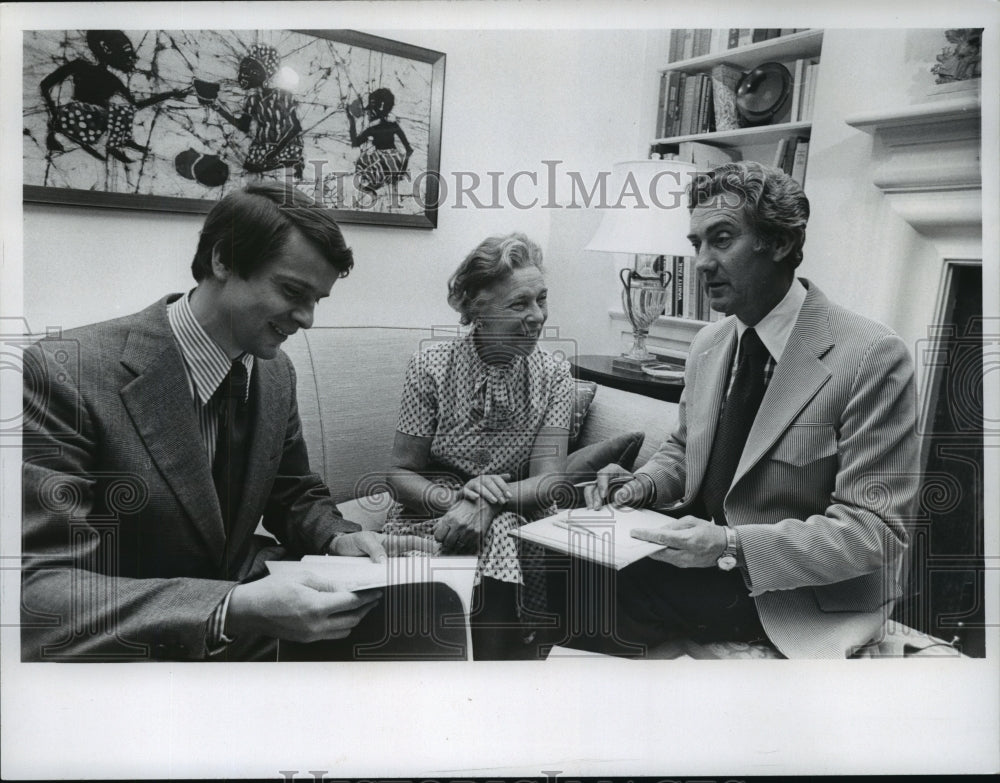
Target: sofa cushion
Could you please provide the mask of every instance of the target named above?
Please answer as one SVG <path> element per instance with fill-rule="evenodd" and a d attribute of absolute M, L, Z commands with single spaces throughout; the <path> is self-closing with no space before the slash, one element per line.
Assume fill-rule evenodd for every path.
<path fill-rule="evenodd" d="M 677 404 L 603 386 L 599 387 L 583 426 L 578 443 L 582 446 L 599 442 L 626 432 L 640 431 L 645 433 L 645 439 L 635 461 L 635 467 L 642 466 L 676 427 L 678 414 Z"/>
<path fill-rule="evenodd" d="M 574 482 L 579 482 L 593 480 L 598 470 L 611 463 L 616 463 L 627 470 L 631 470 L 644 440 L 644 433 L 636 431 L 615 436 L 602 441 L 584 446 L 570 454 L 567 461 L 567 472 Z"/>
<path fill-rule="evenodd" d="M 586 418 L 597 391 L 598 387 L 595 382 L 589 381 L 575 380 L 574 400 L 572 418 L 570 427 L 569 446 L 571 450 L 576 447 Z"/>

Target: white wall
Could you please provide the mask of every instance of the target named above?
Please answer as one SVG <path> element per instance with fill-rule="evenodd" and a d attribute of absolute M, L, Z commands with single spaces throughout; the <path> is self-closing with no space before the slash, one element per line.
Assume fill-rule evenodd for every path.
<path fill-rule="evenodd" d="M 942 30 L 851 30 L 827 30 L 824 36 L 820 76 L 817 88 L 806 190 L 812 207 L 801 274 L 815 281 L 833 300 L 890 325 L 913 347 L 926 333 L 934 312 L 939 281 L 940 261 L 933 246 L 893 211 L 884 195 L 872 183 L 872 137 L 845 124 L 844 119 L 862 113 L 900 108 L 928 101 L 934 77 L 929 73 L 935 55 L 946 44 Z"/>
<path fill-rule="evenodd" d="M 596 224 L 586 210 L 515 209 L 505 197 L 506 181 L 516 171 L 537 172 L 539 189 L 522 180 L 515 194 L 523 202 L 536 195 L 546 204 L 544 160 L 560 160 L 557 197 L 565 199 L 566 170 L 579 170 L 587 181 L 616 160 L 634 156 L 648 134 L 641 132 L 636 109 L 643 105 L 642 90 L 654 76 L 642 68 L 648 43 L 661 37 L 641 31 L 379 31 L 375 33 L 447 53 L 441 170 L 451 185 L 454 171 L 503 172 L 501 210 L 459 209 L 452 193 L 439 215 L 439 227 L 433 231 L 344 224 L 344 232 L 355 252 L 356 267 L 349 278 L 337 284 L 329 301 L 318 307 L 316 325 L 373 325 L 422 326 L 458 323 L 445 301 L 446 279 L 468 251 L 489 234 L 521 229 L 546 249 L 551 294 L 550 325 L 594 348 L 593 334 L 604 332 L 604 324 L 593 324 L 594 310 L 580 306 L 605 296 L 614 283 L 609 259 L 579 252 Z M 24 311 L 33 332 L 58 325 L 65 328 L 138 310 L 167 291 L 183 290 L 193 284 L 188 271 L 203 216 L 24 205 Z M 489 202 L 488 187 L 482 186 L 481 201 Z"/>

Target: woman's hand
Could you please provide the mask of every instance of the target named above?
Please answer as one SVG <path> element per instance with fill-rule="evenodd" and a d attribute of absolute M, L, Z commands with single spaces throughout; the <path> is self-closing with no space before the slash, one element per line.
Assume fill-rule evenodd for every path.
<path fill-rule="evenodd" d="M 502 505 L 514 497 L 506 481 L 511 481 L 511 474 L 505 473 L 503 474 L 488 474 L 474 477 L 465 484 L 461 491 L 465 499 L 475 502 L 481 499 L 489 503 Z"/>
<path fill-rule="evenodd" d="M 482 500 L 475 502 L 462 498 L 436 524 L 434 530 L 435 539 L 442 544 L 442 553 L 451 554 L 470 552 L 474 553 L 480 551 L 482 539 L 497 513 L 488 503 Z"/>

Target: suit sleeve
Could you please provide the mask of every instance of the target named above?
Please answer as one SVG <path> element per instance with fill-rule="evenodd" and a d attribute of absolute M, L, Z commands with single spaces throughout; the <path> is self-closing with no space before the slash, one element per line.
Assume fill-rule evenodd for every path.
<path fill-rule="evenodd" d="M 669 506 L 682 500 L 685 492 L 687 473 L 686 464 L 687 431 L 687 398 L 690 390 L 698 384 L 696 362 L 690 361 L 686 364 L 685 377 L 685 384 L 678 403 L 678 423 L 674 430 L 645 464 L 635 471 L 638 474 L 647 474 L 652 478 L 656 489 L 655 507 Z M 701 351 L 703 330 L 696 338 L 690 349 L 689 356 L 694 357 Z"/>
<path fill-rule="evenodd" d="M 309 554 L 323 554 L 335 535 L 362 530 L 359 524 L 345 520 L 339 513 L 322 478 L 311 470 L 296 401 L 296 375 L 290 361 L 286 361 L 291 392 L 286 429 L 281 458 L 274 483 L 265 507 L 263 517 L 264 527 L 278 538 L 294 558 Z"/>
<path fill-rule="evenodd" d="M 773 524 L 739 524 L 738 531 L 753 596 L 769 591 L 831 584 L 867 574 L 900 561 L 909 539 L 903 523 L 911 517 L 919 485 L 918 445 L 915 434 L 915 400 L 912 362 L 903 340 L 892 333 L 875 340 L 864 353 L 841 418 L 835 483 L 824 511 L 802 519 L 784 519 Z"/>
<path fill-rule="evenodd" d="M 194 578 L 143 579 L 121 576 L 114 520 L 94 515 L 102 446 L 96 437 L 92 416 L 78 387 L 80 381 L 55 362 L 50 354 L 59 349 L 37 345 L 29 347 L 24 354 L 22 453 L 22 588 L 21 631 L 23 660 L 122 661 L 152 658 L 205 658 L 206 621 L 234 583 L 217 580 Z M 129 502 L 128 487 L 122 484 L 123 503 Z"/>

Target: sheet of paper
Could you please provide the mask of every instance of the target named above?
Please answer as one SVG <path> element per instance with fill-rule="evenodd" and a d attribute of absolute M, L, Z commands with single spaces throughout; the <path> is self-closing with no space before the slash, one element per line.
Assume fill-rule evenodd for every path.
<path fill-rule="evenodd" d="M 664 515 L 648 509 L 614 508 L 607 506 L 598 511 L 582 508 L 562 511 L 557 514 L 522 526 L 513 533 L 527 540 L 570 554 L 620 569 L 665 547 L 630 537 L 631 530 L 638 528 L 658 528 L 669 518 Z"/>

